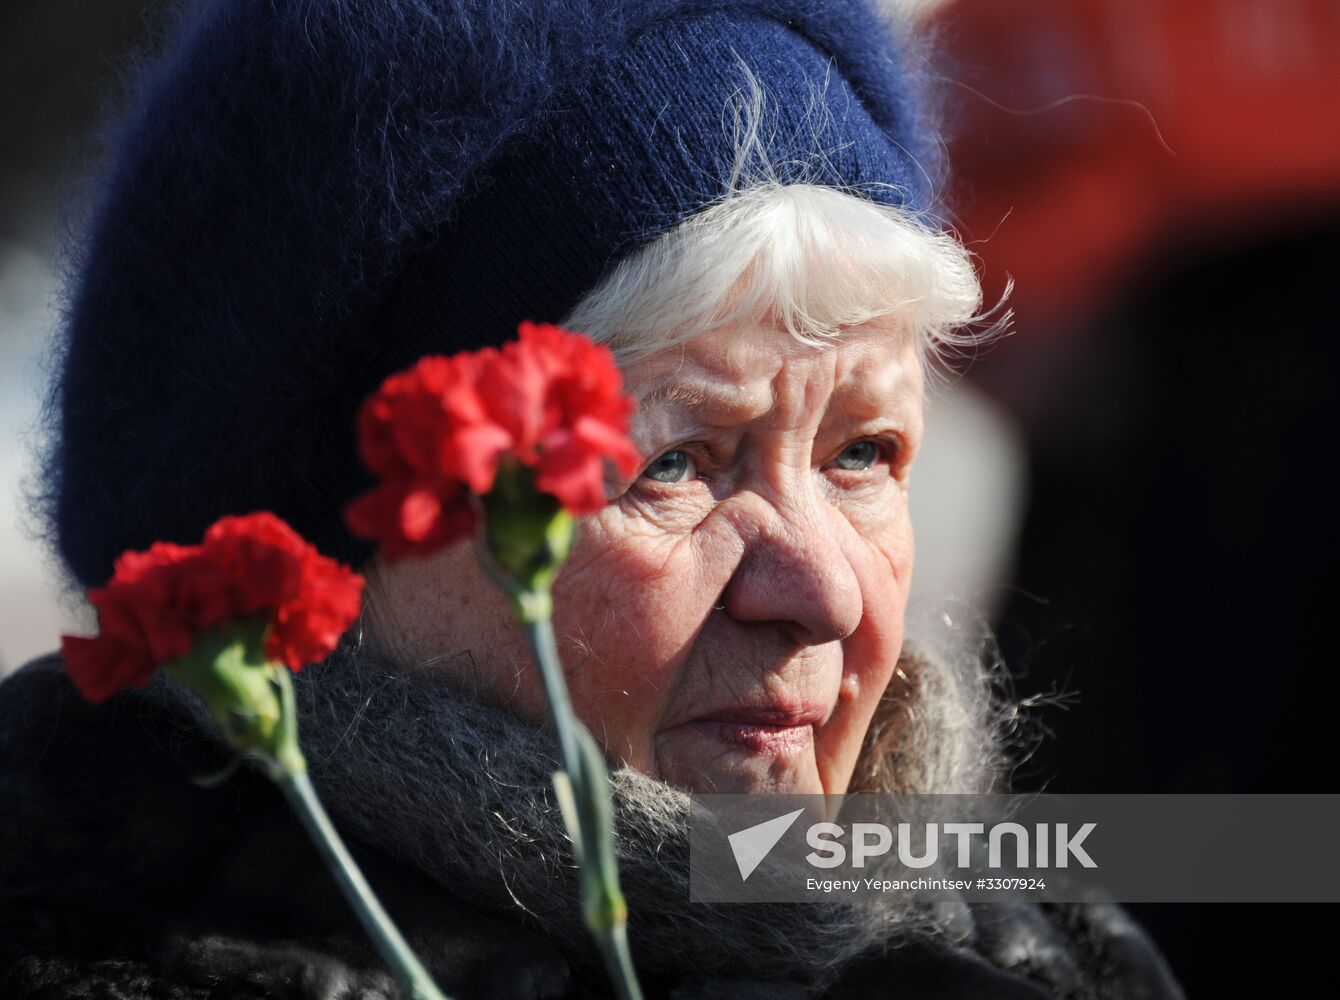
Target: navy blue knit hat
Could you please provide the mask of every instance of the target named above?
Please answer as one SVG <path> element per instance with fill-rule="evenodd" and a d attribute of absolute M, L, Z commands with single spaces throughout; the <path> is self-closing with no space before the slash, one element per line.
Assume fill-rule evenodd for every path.
<path fill-rule="evenodd" d="M 77 239 L 64 342 L 52 411 L 58 422 L 47 467 L 47 513 L 58 551 L 79 583 L 104 583 L 119 552 L 161 539 L 193 543 L 222 514 L 271 509 L 329 554 L 356 564 L 371 552 L 340 523 L 343 504 L 371 485 L 356 456 L 353 416 L 360 402 L 387 375 L 430 353 L 450 353 L 511 339 L 521 318 L 558 322 L 620 259 L 724 195 L 734 157 L 728 106 L 744 85 L 741 63 L 766 87 L 775 113 L 764 139 L 780 176 L 860 189 L 871 198 L 929 211 L 939 178 L 936 137 L 904 42 L 860 0 L 465 2 L 461 0 L 222 0 L 187 7 L 167 48 L 141 72 L 109 140 L 109 160 L 89 219 Z M 812 113 L 816 92 L 828 113 Z"/>

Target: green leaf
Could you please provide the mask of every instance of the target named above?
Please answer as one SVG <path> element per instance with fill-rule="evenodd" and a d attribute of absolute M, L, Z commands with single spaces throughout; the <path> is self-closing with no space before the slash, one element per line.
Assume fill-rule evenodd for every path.
<path fill-rule="evenodd" d="M 603 752 L 587 728 L 578 721 L 576 733 L 580 754 L 581 774 L 573 792 L 583 846 L 582 861 L 586 923 L 591 930 L 600 931 L 625 925 L 627 916 L 627 906 L 620 889 L 616 854 L 611 789 Z"/>
<path fill-rule="evenodd" d="M 572 841 L 576 858 L 580 865 L 583 861 L 583 838 L 579 813 L 572 785 L 566 772 L 561 770 L 553 773 L 552 780 L 561 814 Z"/>

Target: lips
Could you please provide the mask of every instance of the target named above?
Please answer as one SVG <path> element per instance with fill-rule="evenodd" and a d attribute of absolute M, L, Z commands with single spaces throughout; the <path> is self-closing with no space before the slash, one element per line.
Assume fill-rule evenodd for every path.
<path fill-rule="evenodd" d="M 814 738 L 813 727 L 809 725 L 788 727 L 741 724 L 726 722 L 697 721 L 690 724 L 705 735 L 753 753 L 777 756 L 791 756 L 812 745 Z"/>
<path fill-rule="evenodd" d="M 709 713 L 688 724 L 704 735 L 752 753 L 776 756 L 791 756 L 811 746 L 814 740 L 814 727 L 824 722 L 828 714 L 827 707 L 817 704 L 788 705 L 775 704 L 758 706 L 733 706 Z"/>
<path fill-rule="evenodd" d="M 754 706 L 730 706 L 697 717 L 695 721 L 712 722 L 726 722 L 765 727 L 789 727 L 810 726 L 822 723 L 828 714 L 826 706 L 816 703 L 797 703 L 791 704 L 773 703 Z"/>

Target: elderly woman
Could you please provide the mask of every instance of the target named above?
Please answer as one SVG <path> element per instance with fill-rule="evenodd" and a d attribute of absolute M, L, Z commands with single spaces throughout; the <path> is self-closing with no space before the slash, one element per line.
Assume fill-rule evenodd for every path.
<path fill-rule="evenodd" d="M 687 792 L 979 791 L 994 788 L 1006 762 L 987 670 L 904 642 L 904 615 L 913 560 L 908 478 L 920 445 L 928 363 L 980 316 L 980 291 L 966 250 L 935 223 L 938 141 L 910 43 L 862 5 L 770 2 L 491 3 L 318 0 L 295 5 L 234 0 L 192 5 L 131 89 L 90 214 L 76 233 L 45 502 L 55 548 L 80 586 L 100 585 L 118 553 L 160 539 L 192 540 L 220 514 L 273 509 L 325 550 L 361 566 L 370 580 L 365 616 L 330 659 L 296 678 L 301 733 L 315 783 L 384 901 L 443 988 L 456 997 L 600 996 L 601 970 L 581 925 L 571 849 L 548 785 L 556 750 L 522 635 L 465 544 L 426 559 L 388 563 L 342 529 L 340 509 L 368 485 L 355 460 L 353 412 L 382 378 L 419 358 L 504 341 L 524 317 L 561 322 L 611 346 L 637 407 L 630 433 L 644 460 L 635 476 L 608 476 L 606 507 L 588 518 L 555 586 L 556 634 L 575 709 L 608 753 L 634 958 L 650 996 L 1178 996 L 1156 950 L 1117 906 L 709 905 L 687 899 Z M 0 979 L 6 996 L 383 997 L 396 989 L 270 785 L 245 771 L 208 790 L 187 779 L 218 768 L 228 753 L 198 701 L 165 677 L 95 707 L 78 700 L 55 656 L 28 666 L 0 687 Z"/>

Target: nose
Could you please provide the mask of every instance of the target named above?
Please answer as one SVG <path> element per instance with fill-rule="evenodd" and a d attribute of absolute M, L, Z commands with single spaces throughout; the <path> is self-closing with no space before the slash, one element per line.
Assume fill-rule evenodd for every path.
<path fill-rule="evenodd" d="M 754 494 L 733 511 L 733 521 L 744 543 L 744 553 L 724 592 L 725 611 L 739 621 L 778 622 L 789 630 L 798 644 L 817 645 L 846 638 L 857 629 L 864 609 L 859 581 L 839 542 L 838 527 L 826 517 L 821 502 L 813 498 L 797 503 L 773 504 Z"/>

